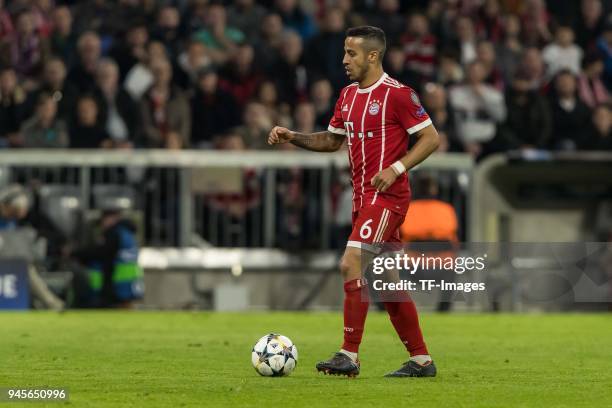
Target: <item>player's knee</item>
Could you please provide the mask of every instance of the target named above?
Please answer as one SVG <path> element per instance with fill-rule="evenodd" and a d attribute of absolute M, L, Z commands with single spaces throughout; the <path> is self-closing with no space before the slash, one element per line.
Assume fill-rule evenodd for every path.
<path fill-rule="evenodd" d="M 357 279 L 360 277 L 359 266 L 359 260 L 351 256 L 345 254 L 342 258 L 340 262 L 340 271 L 344 280 Z"/>
<path fill-rule="evenodd" d="M 346 259 L 346 257 L 342 257 L 342 258 L 339 265 L 341 274 L 343 278 L 346 278 L 348 275 L 350 268 L 349 262 Z"/>

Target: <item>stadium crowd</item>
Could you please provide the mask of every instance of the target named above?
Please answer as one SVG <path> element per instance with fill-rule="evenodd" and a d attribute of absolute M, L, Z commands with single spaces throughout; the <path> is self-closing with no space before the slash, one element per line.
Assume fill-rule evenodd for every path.
<path fill-rule="evenodd" d="M 302 0 L 240 0 L 220 2 L 211 0 L 88 0 L 84 1 L 40 0 L 0 1 L 0 144 L 7 148 L 142 148 L 265 149 L 266 132 L 276 123 L 304 132 L 326 129 L 339 90 L 348 83 L 342 64 L 344 33 L 348 26 L 367 24 L 382 27 L 388 36 L 385 68 L 389 75 L 417 89 L 442 138 L 441 151 L 466 151 L 478 158 L 495 151 L 520 148 L 567 150 L 612 150 L 610 94 L 612 90 L 612 3 L 600 0 L 565 1 L 523 0 Z"/>

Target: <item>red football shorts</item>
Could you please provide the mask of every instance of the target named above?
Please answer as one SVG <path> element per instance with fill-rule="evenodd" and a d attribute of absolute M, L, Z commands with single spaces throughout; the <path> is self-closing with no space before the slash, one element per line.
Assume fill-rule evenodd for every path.
<path fill-rule="evenodd" d="M 346 246 L 360 248 L 375 253 L 380 253 L 379 245 L 383 243 L 400 243 L 400 238 L 399 229 L 404 220 L 405 216 L 399 214 L 377 205 L 369 205 L 361 208 L 352 214 L 352 231 Z"/>

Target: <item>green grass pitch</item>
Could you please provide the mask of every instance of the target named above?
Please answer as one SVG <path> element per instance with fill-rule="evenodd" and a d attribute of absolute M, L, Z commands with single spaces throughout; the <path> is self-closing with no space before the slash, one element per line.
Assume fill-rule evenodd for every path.
<path fill-rule="evenodd" d="M 328 357 L 340 345 L 342 320 L 341 313 L 235 313 L 173 312 L 69 312 L 61 314 L 37 312 L 0 313 L 0 387 L 28 387 L 43 386 L 68 387 L 71 401 L 36 406 L 114 407 L 125 406 L 161 407 L 330 407 L 449 407 L 586 406 L 591 407 L 612 406 L 612 317 L 608 315 L 571 314 L 567 315 L 509 315 L 423 314 L 421 321 L 428 345 L 438 367 L 438 377 L 431 379 L 386 379 L 381 376 L 406 360 L 406 354 L 385 314 L 373 312 L 369 314 L 361 351 L 362 373 L 357 379 L 325 376 L 314 371 L 316 360 Z M 299 361 L 296 371 L 287 378 L 266 378 L 258 376 L 250 364 L 251 348 L 260 336 L 272 331 L 289 336 L 299 348 Z M 22 404 L 0 403 L 8 407 Z"/>

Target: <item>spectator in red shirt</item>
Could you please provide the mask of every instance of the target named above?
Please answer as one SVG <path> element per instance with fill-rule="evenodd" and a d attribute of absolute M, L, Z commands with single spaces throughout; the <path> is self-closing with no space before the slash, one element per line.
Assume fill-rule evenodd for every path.
<path fill-rule="evenodd" d="M 6 37 L 11 35 L 13 33 L 14 29 L 11 17 L 9 12 L 4 9 L 4 0 L 0 0 L 0 40 L 2 40 Z"/>
<path fill-rule="evenodd" d="M 238 103 L 242 106 L 253 97 L 261 80 L 261 76 L 254 63 L 254 50 L 251 45 L 246 43 L 238 46 L 230 59 L 230 63 L 220 73 L 221 80 L 219 84 L 221 88 L 230 93 Z"/>
<path fill-rule="evenodd" d="M 581 74 L 578 78 L 578 90 L 580 98 L 589 108 L 593 109 L 598 105 L 610 101 L 610 95 L 601 77 L 604 70 L 604 65 L 599 55 L 593 53 L 586 56 L 582 64 L 583 70 Z"/>
<path fill-rule="evenodd" d="M 496 43 L 500 42 L 503 38 L 504 30 L 503 20 L 500 11 L 500 7 L 499 0 L 486 0 L 482 6 L 478 10 L 478 15 L 476 23 L 476 32 L 482 37 Z"/>
<path fill-rule="evenodd" d="M 407 68 L 417 74 L 421 80 L 432 80 L 435 71 L 437 39 L 434 35 L 430 33 L 428 20 L 423 14 L 415 13 L 410 16 L 408 20 L 407 29 L 401 40 L 405 56 L 405 63 Z"/>
<path fill-rule="evenodd" d="M 528 45 L 533 46 L 542 46 L 547 43 L 552 39 L 552 35 L 548 27 L 550 17 L 545 4 L 544 0 L 527 0 L 524 5 L 521 17 L 522 23 L 523 42 Z"/>
<path fill-rule="evenodd" d="M 12 35 L 5 39 L 4 49 L 5 60 L 10 63 L 20 77 L 30 78 L 39 74 L 44 60 L 48 52 L 48 43 L 37 33 L 33 14 L 26 10 L 17 15 L 15 19 L 15 30 Z M 34 87 L 24 83 L 24 87 L 30 89 Z"/>

